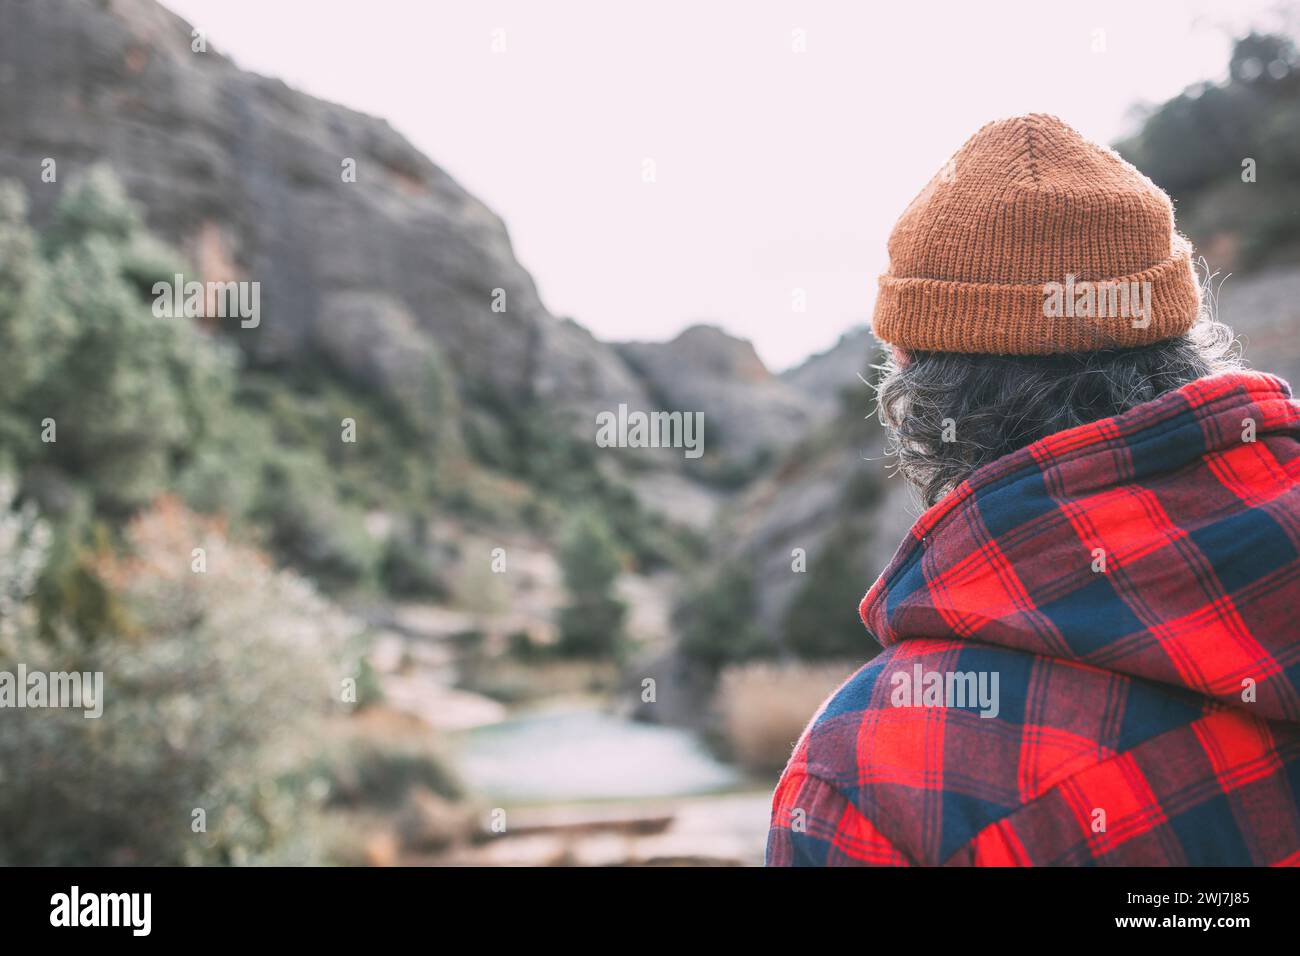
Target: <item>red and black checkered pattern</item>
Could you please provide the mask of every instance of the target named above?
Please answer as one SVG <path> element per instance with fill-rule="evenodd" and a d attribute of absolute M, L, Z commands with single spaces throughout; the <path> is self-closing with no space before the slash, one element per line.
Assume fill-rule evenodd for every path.
<path fill-rule="evenodd" d="M 1300 469 L 1300 409 L 1282 380 L 1253 372 L 1205 378 L 1117 417 L 1060 432 L 982 468 L 922 516 L 860 607 L 862 618 L 884 649 L 828 699 L 800 739 L 775 794 L 768 850 L 771 865 L 951 864 L 1264 865 L 1300 863 Z M 907 699 L 902 690 L 932 680 L 951 690 L 974 689 L 980 679 L 994 705 L 958 696 Z"/>

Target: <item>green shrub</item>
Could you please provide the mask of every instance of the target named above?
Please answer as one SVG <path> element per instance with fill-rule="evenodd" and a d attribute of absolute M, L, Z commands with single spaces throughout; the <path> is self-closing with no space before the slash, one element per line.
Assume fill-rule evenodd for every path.
<path fill-rule="evenodd" d="M 833 533 L 809 565 L 804 582 L 787 609 L 782 623 L 781 642 L 783 647 L 803 659 L 863 659 L 874 646 L 856 611 L 865 590 L 862 572 L 861 551 L 866 535 L 859 522 L 849 522 Z"/>
<path fill-rule="evenodd" d="M 17 345 L 28 344 L 42 353 L 11 407 L 23 424 L 4 430 L 35 436 L 52 420 L 55 441 L 24 441 L 12 450 L 18 468 L 51 467 L 91 489 L 97 511 L 123 517 L 167 488 L 175 466 L 202 442 L 212 420 L 228 406 L 235 379 L 232 353 L 215 343 L 192 321 L 154 316 L 148 280 L 170 268 L 146 234 L 120 186 L 104 170 L 96 170 L 74 183 L 61 195 L 44 247 L 47 258 L 42 264 L 31 257 L 11 202 L 0 231 L 10 236 L 0 241 L 23 251 L 22 268 L 30 272 L 27 288 L 44 288 L 47 305 L 25 301 L 23 291 L 14 293 L 15 311 L 0 314 L 0 335 Z M 29 329 L 33 322 L 45 326 L 39 334 Z"/>
<path fill-rule="evenodd" d="M 264 530 L 268 544 L 281 557 L 325 583 L 335 585 L 355 585 L 370 579 L 377 571 L 382 546 L 366 531 L 362 513 L 344 504 L 336 494 L 327 468 L 319 458 L 304 450 L 284 450 L 263 464 L 262 482 L 250 516 Z"/>
<path fill-rule="evenodd" d="M 390 534 L 385 544 L 379 570 L 380 578 L 389 594 L 406 597 L 446 598 L 449 590 L 430 555 L 426 524 L 422 520 L 414 519 L 403 523 Z"/>
<path fill-rule="evenodd" d="M 570 601 L 560 612 L 558 652 L 566 656 L 608 658 L 616 657 L 623 649 L 623 622 L 627 607 L 614 596 L 614 589 L 621 567 L 618 551 L 608 527 L 595 512 L 580 513 L 569 528 L 561 546 L 560 560 Z"/>
<path fill-rule="evenodd" d="M 713 675 L 726 665 L 769 655 L 773 649 L 755 620 L 756 595 L 753 574 L 740 562 L 732 562 L 723 566 L 716 575 L 688 595 L 676 614 L 681 633 L 680 651 L 687 659 Z"/>
<path fill-rule="evenodd" d="M 448 799 L 460 799 L 463 793 L 461 784 L 443 756 L 429 747 L 408 744 L 376 748 L 373 742 L 367 741 L 347 748 L 332 764 L 328 770 L 331 788 L 329 804 L 340 807 L 394 810 L 401 806 L 408 793 L 414 789 L 422 787 Z"/>
<path fill-rule="evenodd" d="M 127 533 L 130 556 L 105 555 L 93 569 L 129 615 L 124 633 L 95 638 L 63 629 L 51 639 L 37 635 L 32 580 L 44 563 L 42 536 L 9 509 L 7 499 L 0 503 L 0 523 L 18 531 L 0 534 L 0 589 L 10 597 L 0 604 L 0 669 L 24 662 L 30 670 L 103 672 L 102 717 L 86 720 L 81 710 L 43 709 L 12 711 L 0 723 L 0 865 L 312 863 L 324 855 L 313 822 L 327 791 L 308 770 L 323 748 L 324 717 L 337 708 L 342 676 L 356 672 L 342 654 L 355 625 L 324 602 L 304 580 L 272 569 L 261 555 L 226 539 L 217 523 L 197 518 L 171 499 L 133 521 Z M 206 550 L 206 572 L 191 571 L 191 549 Z"/>

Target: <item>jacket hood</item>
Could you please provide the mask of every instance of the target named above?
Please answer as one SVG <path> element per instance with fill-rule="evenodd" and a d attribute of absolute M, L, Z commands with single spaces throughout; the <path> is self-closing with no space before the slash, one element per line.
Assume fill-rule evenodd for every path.
<path fill-rule="evenodd" d="M 1117 416 L 1054 434 L 979 469 L 917 521 L 891 562 L 860 603 L 861 618 L 883 647 L 914 638 L 953 637 L 1060 659 L 1189 690 L 1270 719 L 1300 722 L 1300 407 L 1286 383 L 1270 374 L 1243 372 L 1206 377 Z"/>

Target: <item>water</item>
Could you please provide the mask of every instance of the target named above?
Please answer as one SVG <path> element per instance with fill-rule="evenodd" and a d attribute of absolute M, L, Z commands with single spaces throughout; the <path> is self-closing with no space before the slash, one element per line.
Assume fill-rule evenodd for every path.
<path fill-rule="evenodd" d="M 741 772 L 713 758 L 691 732 L 678 728 L 636 723 L 594 709 L 571 709 L 533 714 L 464 733 L 460 739 L 458 767 L 467 785 L 479 794 L 518 801 L 540 802 L 678 796 L 717 792 L 735 788 L 745 782 Z"/>

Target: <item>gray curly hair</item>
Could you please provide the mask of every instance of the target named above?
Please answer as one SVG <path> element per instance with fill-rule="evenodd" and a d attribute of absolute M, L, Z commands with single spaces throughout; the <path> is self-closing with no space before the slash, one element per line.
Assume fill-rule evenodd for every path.
<path fill-rule="evenodd" d="M 1242 368 L 1240 348 L 1228 326 L 1205 316 L 1185 335 L 1141 348 L 1041 356 L 1009 356 L 929 352 L 891 353 L 879 367 L 877 394 L 880 419 L 889 432 L 888 452 L 897 458 L 897 471 L 919 489 L 928 507 L 936 503 L 979 467 L 1062 429 L 1113 416 L 1205 376 Z"/>

